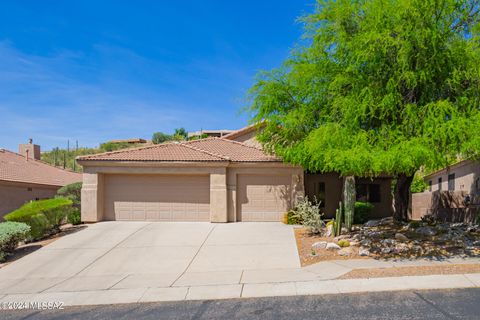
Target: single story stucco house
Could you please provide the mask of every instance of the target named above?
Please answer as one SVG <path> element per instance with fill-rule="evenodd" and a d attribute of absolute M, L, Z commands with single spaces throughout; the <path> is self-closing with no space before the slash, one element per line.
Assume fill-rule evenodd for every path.
<path fill-rule="evenodd" d="M 302 167 L 287 164 L 277 157 L 265 153 L 255 139 L 255 126 L 250 126 L 219 138 L 210 138 L 180 142 L 173 142 L 138 148 L 129 149 L 78 157 L 77 162 L 83 166 L 84 172 L 82 194 L 82 221 L 89 222 L 108 220 L 194 221 L 226 222 L 247 221 L 280 221 L 284 213 L 293 207 L 296 200 L 306 194 L 321 199 L 327 217 L 333 216 L 341 198 L 342 180 L 336 173 L 325 174 L 305 173 Z M 359 199 L 372 202 L 375 206 L 373 215 L 378 217 L 391 215 L 390 178 L 360 179 L 356 182 L 359 187 Z"/>
<path fill-rule="evenodd" d="M 31 140 L 28 144 L 21 144 L 19 147 L 19 153 L 12 152 L 4 149 L 0 149 L 0 220 L 2 220 L 3 216 L 18 208 L 29 201 L 51 198 L 55 196 L 58 189 L 65 185 L 83 180 L 81 174 L 55 167 L 40 161 L 40 146 L 33 144 Z"/>

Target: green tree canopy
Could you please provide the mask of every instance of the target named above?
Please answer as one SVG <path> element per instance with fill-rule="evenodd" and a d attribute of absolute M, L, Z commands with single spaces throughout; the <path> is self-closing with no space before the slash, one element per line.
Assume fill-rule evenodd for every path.
<path fill-rule="evenodd" d="M 279 69 L 261 73 L 251 91 L 252 99 L 251 109 L 254 122 L 267 120 L 266 125 L 258 138 L 268 150 L 275 152 L 287 161 L 304 166 L 308 170 L 318 172 L 336 171 L 342 175 L 375 176 L 385 173 L 394 175 L 407 184 L 402 190 L 408 190 L 415 171 L 422 166 L 436 168 L 447 164 L 459 156 L 477 156 L 480 149 L 480 55 L 479 0 L 318 0 L 314 13 L 303 18 L 305 29 L 305 36 L 301 44 Z M 406 215 L 404 205 L 401 214 Z"/>
<path fill-rule="evenodd" d="M 162 142 L 170 141 L 172 138 L 172 136 L 168 134 L 161 132 L 155 132 L 152 136 L 152 142 L 155 144 L 164 143 Z"/>

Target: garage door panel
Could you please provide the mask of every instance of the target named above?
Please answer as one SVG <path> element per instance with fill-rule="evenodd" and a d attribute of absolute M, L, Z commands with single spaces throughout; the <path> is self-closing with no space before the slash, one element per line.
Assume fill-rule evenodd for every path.
<path fill-rule="evenodd" d="M 190 176 L 178 175 L 106 175 L 105 180 L 105 211 L 106 219 L 113 220 L 139 220 L 162 221 L 209 221 L 210 202 L 209 179 L 208 175 L 194 175 Z"/>
<path fill-rule="evenodd" d="M 237 200 L 239 205 L 238 220 L 245 221 L 280 221 L 284 213 L 290 209 L 291 179 L 290 175 L 238 175 L 238 196 Z"/>

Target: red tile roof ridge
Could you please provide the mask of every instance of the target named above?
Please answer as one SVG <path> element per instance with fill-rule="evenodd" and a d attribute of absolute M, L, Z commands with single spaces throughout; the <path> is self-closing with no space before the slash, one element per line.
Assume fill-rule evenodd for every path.
<path fill-rule="evenodd" d="M 150 145 L 132 148 L 127 148 L 99 153 L 87 155 L 79 156 L 76 157 L 77 160 L 88 160 L 89 158 L 106 155 L 116 154 L 121 153 L 125 153 L 133 151 L 149 149 L 151 148 L 164 147 L 171 145 L 176 145 L 181 144 L 177 141 L 170 141 L 163 143 Z"/>
<path fill-rule="evenodd" d="M 184 147 L 189 148 L 196 151 L 202 152 L 211 156 L 225 160 L 230 161 L 230 158 L 226 156 L 214 153 L 197 147 L 191 145 L 187 142 L 199 141 L 200 140 L 205 140 L 209 139 L 212 140 L 211 138 L 208 138 L 204 139 L 199 139 L 191 141 L 186 141 L 178 144 Z"/>
<path fill-rule="evenodd" d="M 258 150 L 264 152 L 263 148 L 257 147 L 252 145 L 248 145 L 242 142 L 234 140 L 226 139 L 223 137 L 219 138 L 216 139 L 218 139 L 229 142 L 241 145 L 245 147 L 246 147 Z"/>

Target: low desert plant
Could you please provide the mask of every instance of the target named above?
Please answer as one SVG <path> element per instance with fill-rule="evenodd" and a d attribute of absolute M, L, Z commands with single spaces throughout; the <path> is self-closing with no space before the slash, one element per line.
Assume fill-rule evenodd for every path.
<path fill-rule="evenodd" d="M 55 198 L 53 199 L 42 200 L 29 202 L 18 209 L 4 216 L 4 219 L 8 221 L 21 222 L 28 224 L 31 228 L 30 233 L 30 237 L 34 239 L 38 239 L 43 237 L 58 230 L 60 225 L 68 214 L 72 211 L 72 201 L 65 198 Z"/>
<path fill-rule="evenodd" d="M 296 216 L 301 220 L 303 225 L 307 227 L 311 232 L 316 234 L 321 232 L 323 227 L 325 227 L 325 224 L 322 218 L 323 214 L 320 209 L 319 205 L 316 201 L 312 202 L 307 198 L 309 197 L 305 197 L 298 202 L 296 207 L 294 211 Z"/>
<path fill-rule="evenodd" d="M 78 208 L 74 208 L 68 213 L 67 218 L 67 222 L 73 225 L 76 225 L 81 224 L 81 213 L 79 209 Z"/>
<path fill-rule="evenodd" d="M 81 202 L 81 194 L 82 182 L 75 182 L 77 183 L 72 183 L 64 186 L 57 190 L 57 196 L 60 197 L 68 199 L 72 201 L 74 207 L 79 208 L 80 208 Z"/>
<path fill-rule="evenodd" d="M 374 206 L 370 203 L 366 202 L 355 202 L 354 217 L 354 224 L 362 224 L 368 221 L 370 216 L 371 216 L 371 212 Z"/>
<path fill-rule="evenodd" d="M 293 210 L 289 210 L 285 215 L 285 223 L 291 225 L 297 225 L 302 224 L 303 220 L 302 222 L 301 216 L 295 211 Z"/>
<path fill-rule="evenodd" d="M 20 241 L 24 241 L 28 236 L 30 231 L 30 227 L 27 224 L 18 222 L 4 222 L 0 224 L 0 262 L 5 260 L 6 257 L 14 251 Z"/>
<path fill-rule="evenodd" d="M 348 247 L 350 246 L 350 242 L 349 241 L 345 239 L 342 239 L 338 241 L 338 245 L 341 247 Z"/>

